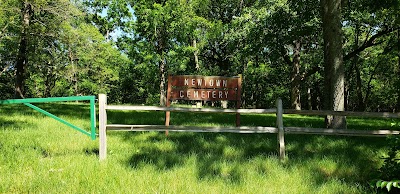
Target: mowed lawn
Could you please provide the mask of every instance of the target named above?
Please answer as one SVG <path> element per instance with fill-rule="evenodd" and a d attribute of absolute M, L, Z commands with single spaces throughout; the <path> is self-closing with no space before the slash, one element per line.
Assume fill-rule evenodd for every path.
<path fill-rule="evenodd" d="M 98 139 L 94 140 L 70 128 L 23 105 L 0 105 L 0 193 L 202 193 L 369 193 L 373 192 L 367 182 L 374 179 L 387 151 L 386 138 L 380 137 L 353 137 L 310 135 L 285 135 L 288 161 L 281 163 L 277 154 L 277 134 L 194 133 L 172 132 L 167 136 L 162 132 L 139 132 L 107 131 L 108 151 L 107 160 L 99 162 L 98 153 Z M 219 126 L 234 125 L 234 114 L 182 113 L 171 113 L 171 125 L 206 126 Z M 89 117 L 89 104 L 65 104 L 53 103 L 37 105 L 60 117 L 88 130 L 90 126 Z M 151 112 L 115 111 L 108 114 L 109 123 L 128 124 L 164 124 L 164 112 Z M 377 129 L 390 129 L 399 130 L 399 120 L 389 119 L 372 119 L 348 118 L 349 128 L 364 130 Z M 323 118 L 294 115 L 284 115 L 284 126 L 315 127 L 323 127 Z M 275 115 L 241 115 L 243 126 L 275 126 Z"/>

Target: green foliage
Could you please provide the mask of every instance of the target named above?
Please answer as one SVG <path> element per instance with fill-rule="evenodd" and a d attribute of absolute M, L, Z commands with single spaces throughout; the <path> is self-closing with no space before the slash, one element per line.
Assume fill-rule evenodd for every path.
<path fill-rule="evenodd" d="M 400 138 L 395 136 L 394 137 L 390 137 L 388 140 L 388 145 L 390 148 L 388 155 L 384 160 L 384 165 L 380 168 L 381 178 L 385 180 L 390 180 L 399 179 L 400 173 Z"/>
<path fill-rule="evenodd" d="M 26 89 L 27 97 L 41 97 L 75 95 L 91 95 L 101 93 L 109 93 L 117 84 L 119 77 L 119 66 L 123 66 L 130 62 L 114 46 L 111 42 L 106 41 L 97 28 L 92 25 L 85 22 L 83 18 L 84 14 L 81 9 L 81 5 L 77 2 L 74 3 L 69 1 L 60 0 L 56 2 L 50 1 L 27 2 L 32 4 L 32 20 L 29 26 L 30 35 L 29 40 L 30 46 L 27 54 L 28 62 L 26 65 Z M 13 12 L 7 11 L 19 9 L 19 5 L 12 3 L 15 1 L 6 1 L 4 10 L 0 14 L 7 14 L 9 19 L 6 24 L 0 19 L 0 28 L 5 32 L 4 37 L 2 32 L 0 42 L 0 67 L 2 71 L 0 75 L 2 80 L 7 79 L 3 83 L 11 83 L 9 84 L 2 84 L 0 88 L 4 93 L 1 98 L 13 98 L 12 84 L 15 59 L 14 56 L 18 48 L 12 45 L 18 45 L 19 37 L 10 35 L 14 33 L 18 36 L 21 19 Z"/>
<path fill-rule="evenodd" d="M 299 97 L 303 108 L 321 109 L 326 89 L 323 85 L 324 76 L 320 8 L 320 2 L 315 0 L 298 1 L 290 0 L 259 1 L 227 0 L 193 0 L 189 1 L 175 0 L 150 1 L 142 0 L 94 0 L 76 1 L 60 0 L 54 1 L 43 0 L 39 1 L 26 1 L 33 5 L 33 14 L 29 29 L 26 74 L 26 97 L 39 97 L 112 93 L 110 101 L 128 103 L 151 103 L 161 95 L 162 75 L 171 74 L 189 74 L 234 76 L 243 74 L 243 94 L 244 106 L 253 107 L 269 107 L 273 105 L 277 97 L 283 98 L 285 107 L 291 107 L 291 91 L 299 90 Z M 343 48 L 346 70 L 346 109 L 365 111 L 398 111 L 400 107 L 399 26 L 399 1 L 392 0 L 381 3 L 365 0 L 343 2 L 342 24 L 344 43 Z M 21 1 L 13 0 L 3 0 L 0 12 L 0 86 L 1 98 L 14 98 L 15 66 L 22 26 L 21 9 Z M 298 58 L 298 72 L 293 66 Z"/>
<path fill-rule="evenodd" d="M 391 1 L 384 5 L 371 4 L 371 1 L 361 1 L 353 1 L 348 3 L 344 10 L 344 19 L 345 23 L 344 28 L 346 43 L 344 44 L 345 58 L 347 65 L 347 73 L 349 89 L 350 93 L 358 94 L 349 97 L 350 101 L 349 107 L 358 110 L 393 110 L 397 109 L 400 101 L 397 99 L 398 93 L 398 87 L 399 58 L 397 58 L 399 51 L 398 32 L 392 31 L 398 28 L 399 24 L 398 15 L 398 1 Z M 353 54 L 358 54 L 351 59 L 348 57 Z M 359 53 L 353 53 L 358 49 Z M 366 7 L 363 9 L 359 8 Z"/>
<path fill-rule="evenodd" d="M 396 188 L 400 189 L 400 180 L 387 181 L 381 180 L 376 180 L 378 181 L 373 181 L 371 182 L 371 186 L 374 188 L 381 189 L 385 189 L 389 192 L 393 189 L 391 188 Z"/>
<path fill-rule="evenodd" d="M 396 188 L 400 189 L 400 182 L 399 178 L 400 172 L 400 138 L 396 136 L 392 136 L 387 139 L 387 140 L 389 148 L 388 155 L 384 158 L 384 162 L 382 166 L 380 167 L 379 172 L 379 180 L 373 180 L 370 184 L 372 188 L 381 189 L 385 189 L 389 192 L 393 189 L 391 188 Z"/>
<path fill-rule="evenodd" d="M 89 21 L 94 22 L 97 27 L 103 36 L 108 39 L 113 39 L 113 33 L 115 30 L 119 30 L 124 28 L 128 26 L 132 18 L 132 14 L 130 11 L 131 8 L 127 2 L 128 1 L 115 0 L 117 1 L 99 0 L 85 0 L 81 2 L 83 2 L 85 6 L 84 8 L 87 9 L 86 14 L 87 12 L 86 19 Z"/>

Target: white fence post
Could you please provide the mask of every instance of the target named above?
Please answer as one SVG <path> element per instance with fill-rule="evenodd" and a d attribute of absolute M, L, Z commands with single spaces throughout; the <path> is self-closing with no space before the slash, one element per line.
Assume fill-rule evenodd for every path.
<path fill-rule="evenodd" d="M 276 103 L 277 109 L 276 115 L 277 117 L 278 139 L 280 160 L 283 161 L 285 160 L 285 145 L 284 136 L 283 119 L 283 114 L 282 101 L 281 99 L 277 99 Z"/>
<path fill-rule="evenodd" d="M 107 148 L 106 131 L 107 117 L 106 110 L 107 102 L 107 98 L 106 94 L 99 94 L 99 159 L 102 160 L 106 159 L 107 153 Z"/>

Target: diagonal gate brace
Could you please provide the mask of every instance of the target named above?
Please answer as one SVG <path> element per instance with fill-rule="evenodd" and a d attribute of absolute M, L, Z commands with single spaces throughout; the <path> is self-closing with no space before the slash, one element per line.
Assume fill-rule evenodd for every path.
<path fill-rule="evenodd" d="M 21 103 L 31 108 L 52 118 L 78 131 L 88 136 L 93 140 L 97 139 L 96 138 L 96 134 L 95 131 L 96 127 L 95 112 L 95 106 L 94 104 L 95 100 L 95 96 L 78 96 L 76 97 L 64 97 L 42 98 L 38 98 L 18 99 L 2 100 L 1 99 L 0 104 L 16 104 Z M 36 106 L 31 104 L 32 103 L 52 102 L 69 101 L 77 101 L 79 100 L 89 100 L 90 102 L 90 112 L 91 128 L 91 132 L 87 132 L 87 131 L 76 126 L 40 108 Z"/>

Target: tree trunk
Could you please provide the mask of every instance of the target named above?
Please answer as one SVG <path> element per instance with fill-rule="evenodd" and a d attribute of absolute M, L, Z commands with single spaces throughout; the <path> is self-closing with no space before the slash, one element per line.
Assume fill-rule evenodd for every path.
<path fill-rule="evenodd" d="M 312 109 L 315 110 L 321 110 L 322 105 L 321 104 L 321 98 L 322 96 L 320 88 L 320 84 L 319 82 L 315 82 L 314 84 L 313 82 L 313 91 L 311 95 L 311 99 Z"/>
<path fill-rule="evenodd" d="M 361 73 L 357 63 L 358 60 L 357 59 L 358 57 L 355 58 L 355 63 L 356 79 L 356 90 L 358 102 L 357 109 L 357 111 L 363 111 L 365 110 L 365 106 L 364 99 L 362 91 L 362 84 Z"/>
<path fill-rule="evenodd" d="M 27 31 L 30 23 L 32 8 L 30 3 L 26 2 L 23 3 L 22 12 L 22 25 L 21 38 L 20 40 L 15 69 L 16 69 L 15 82 L 15 90 L 14 97 L 17 98 L 24 98 L 25 90 L 24 92 L 25 72 L 25 67 L 27 64 L 28 58 L 27 60 L 27 55 L 28 49 L 27 51 L 28 43 L 28 35 Z"/>
<path fill-rule="evenodd" d="M 78 75 L 79 73 L 78 68 L 75 62 L 79 61 L 78 60 L 74 55 L 72 49 L 70 44 L 68 49 L 69 57 L 70 64 L 72 68 L 72 70 L 71 80 L 73 87 L 74 91 L 74 95 L 77 96 L 79 95 L 78 84 Z"/>
<path fill-rule="evenodd" d="M 398 65 L 397 69 L 398 81 L 399 84 L 397 84 L 397 98 L 396 111 L 399 112 L 400 110 L 400 29 L 398 29 L 397 32 L 397 37 L 398 41 L 397 39 L 398 53 Z"/>
<path fill-rule="evenodd" d="M 54 75 L 48 75 L 45 79 L 45 86 L 44 97 L 50 97 L 51 95 L 51 90 L 54 88 L 55 84 L 55 80 L 53 76 Z"/>
<path fill-rule="evenodd" d="M 194 48 L 195 48 L 194 55 L 195 67 L 197 72 L 199 72 L 200 68 L 198 57 L 197 43 L 196 38 L 195 40 L 194 38 L 192 43 Z"/>
<path fill-rule="evenodd" d="M 356 85 L 357 103 L 357 111 L 364 111 L 365 109 L 365 103 L 362 90 L 362 84 L 361 73 L 360 69 L 358 65 L 359 60 L 359 56 L 355 54 L 353 62 L 353 66 L 355 70 L 356 76 Z M 355 36 L 354 49 L 357 49 L 359 46 L 359 40 L 360 32 L 359 25 L 355 25 L 356 31 Z"/>
<path fill-rule="evenodd" d="M 164 22 L 160 27 L 155 29 L 156 31 L 157 37 L 155 46 L 156 52 L 160 58 L 159 63 L 159 74 L 160 78 L 159 82 L 160 94 L 160 103 L 159 101 L 160 106 L 166 106 L 166 99 L 167 101 L 166 94 L 166 72 L 167 65 L 166 60 L 167 46 L 167 42 L 166 37 L 168 37 L 166 34 L 166 27 Z"/>
<path fill-rule="evenodd" d="M 308 110 L 312 110 L 312 96 L 311 89 L 312 88 L 308 87 L 307 92 L 307 100 Z"/>
<path fill-rule="evenodd" d="M 247 103 L 246 100 L 246 94 L 247 78 L 246 80 L 247 76 L 246 77 L 247 73 L 247 69 L 248 67 L 247 64 L 249 63 L 245 63 L 245 60 L 243 59 L 240 60 L 243 62 L 241 62 L 243 66 L 243 75 L 242 82 L 243 84 L 242 89 L 242 107 L 245 108 L 246 108 Z"/>
<path fill-rule="evenodd" d="M 341 0 L 321 0 L 323 34 L 324 44 L 324 54 L 325 76 L 325 92 L 326 90 L 325 99 L 325 109 L 337 111 L 344 111 L 345 100 L 344 97 L 345 92 L 344 83 L 345 79 L 342 49 L 342 40 L 341 17 Z M 326 123 L 328 128 L 346 128 L 346 118 L 342 116 L 326 116 Z"/>
<path fill-rule="evenodd" d="M 166 83 L 166 60 L 164 54 L 163 55 L 162 53 L 159 67 L 160 75 L 160 106 L 165 106 L 166 104 L 166 91 L 165 87 Z"/>
<path fill-rule="evenodd" d="M 300 73 L 300 53 L 301 45 L 300 41 L 296 40 L 294 49 L 292 66 L 291 81 L 291 104 L 292 108 L 297 110 L 301 110 L 300 91 L 301 78 Z"/>

